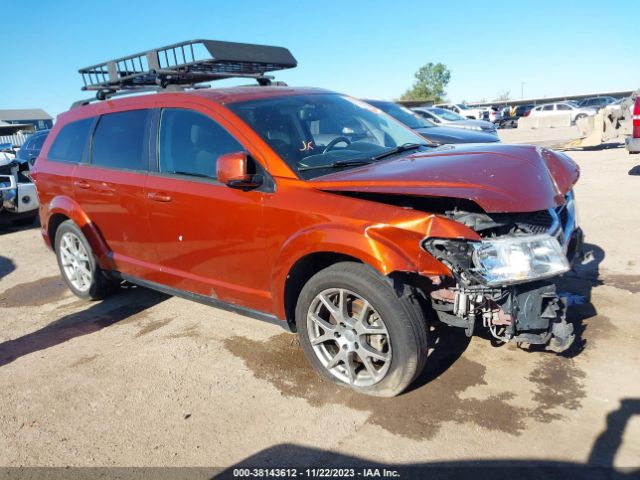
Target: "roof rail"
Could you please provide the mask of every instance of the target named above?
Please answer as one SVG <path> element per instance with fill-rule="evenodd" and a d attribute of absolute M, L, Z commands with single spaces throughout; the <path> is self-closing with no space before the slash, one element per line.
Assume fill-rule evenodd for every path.
<path fill-rule="evenodd" d="M 84 84 L 82 91 L 96 91 L 97 100 L 103 100 L 117 94 L 133 93 L 153 89 L 164 89 L 170 86 L 192 88 L 200 83 L 229 78 L 254 78 L 261 85 L 270 85 L 272 78 L 265 73 L 296 67 L 297 62 L 288 49 L 280 47 L 208 40 L 191 40 L 154 49 L 80 69 Z"/>

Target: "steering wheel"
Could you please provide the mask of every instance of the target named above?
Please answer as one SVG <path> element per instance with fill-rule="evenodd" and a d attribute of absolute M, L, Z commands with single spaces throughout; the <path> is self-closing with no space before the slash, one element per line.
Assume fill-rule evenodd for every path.
<path fill-rule="evenodd" d="M 332 150 L 338 143 L 342 143 L 343 142 L 347 144 L 347 146 L 351 144 L 351 140 L 346 137 L 342 136 L 338 137 L 337 137 L 331 141 L 329 143 L 325 148 L 322 153 L 324 154 Z"/>

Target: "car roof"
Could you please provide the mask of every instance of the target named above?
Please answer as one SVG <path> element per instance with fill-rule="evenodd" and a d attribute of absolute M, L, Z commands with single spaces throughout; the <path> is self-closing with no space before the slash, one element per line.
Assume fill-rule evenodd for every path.
<path fill-rule="evenodd" d="M 222 104 L 227 104 L 253 100 L 288 96 L 330 93 L 335 93 L 328 90 L 312 87 L 301 87 L 275 86 L 271 87 L 259 86 L 247 86 L 243 87 L 215 88 L 184 92 L 185 95 L 195 95 L 203 97 Z"/>
<path fill-rule="evenodd" d="M 396 104 L 395 102 L 386 100 L 368 99 L 361 99 L 362 101 L 372 105 L 377 104 Z"/>
<path fill-rule="evenodd" d="M 182 91 L 163 92 L 148 94 L 124 96 L 120 98 L 95 102 L 73 108 L 61 114 L 58 118 L 65 119 L 79 119 L 102 114 L 111 111 L 117 111 L 121 108 L 129 108 L 133 107 L 144 108 L 152 108 L 159 99 L 178 96 L 184 99 L 191 97 L 203 98 L 219 104 L 231 104 L 246 101 L 290 96 L 335 93 L 328 90 L 310 87 L 266 86 L 245 86 L 241 87 L 212 88 Z"/>

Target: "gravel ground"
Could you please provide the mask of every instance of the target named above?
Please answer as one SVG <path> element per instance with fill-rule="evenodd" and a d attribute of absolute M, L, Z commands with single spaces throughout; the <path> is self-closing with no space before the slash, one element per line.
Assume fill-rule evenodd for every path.
<path fill-rule="evenodd" d="M 640 234 L 638 169 L 640 158 L 615 145 L 601 150 L 568 152 L 582 167 L 582 177 L 576 189 L 580 218 L 593 259 L 563 282 L 566 291 L 582 296 L 585 302 L 569 309 L 579 337 L 574 348 L 565 355 L 525 351 L 510 345 L 495 348 L 488 339 L 475 336 L 470 341 L 458 330 L 442 328 L 432 333 L 439 340 L 425 372 L 410 392 L 394 399 L 375 399 L 354 394 L 324 382 L 307 365 L 295 337 L 273 325 L 139 288 L 129 288 L 102 302 L 78 301 L 63 285 L 53 254 L 45 248 L 37 229 L 0 229 L 0 466 L 179 466 L 228 467 L 236 465 L 306 466 L 327 467 L 355 458 L 383 463 L 468 465 L 483 462 L 525 461 L 533 465 L 556 461 L 568 465 L 613 465 L 617 468 L 640 467 L 640 387 L 637 319 L 640 308 Z M 569 132 L 512 131 L 501 132 L 505 141 L 561 144 L 572 137 Z"/>

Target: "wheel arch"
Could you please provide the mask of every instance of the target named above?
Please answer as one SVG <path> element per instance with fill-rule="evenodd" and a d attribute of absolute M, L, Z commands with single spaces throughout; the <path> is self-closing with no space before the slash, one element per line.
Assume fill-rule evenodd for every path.
<path fill-rule="evenodd" d="M 69 197 L 64 196 L 55 197 L 48 205 L 46 224 L 43 222 L 43 228 L 51 246 L 55 251 L 55 236 L 60 226 L 64 221 L 69 220 L 73 221 L 80 229 L 87 239 L 92 250 L 101 269 L 106 270 L 113 270 L 115 267 L 111 257 L 109 248 L 98 229 L 86 214 L 74 200 Z"/>
<path fill-rule="evenodd" d="M 423 276 L 440 275 L 450 275 L 450 270 L 421 247 L 420 243 L 425 236 L 478 239 L 477 234 L 461 224 L 433 215 L 426 215 L 416 219 L 388 224 L 361 225 L 353 228 L 344 227 L 333 224 L 317 225 L 292 237 L 284 243 L 278 254 L 273 260 L 272 289 L 273 309 L 277 316 L 290 322 L 294 319 L 295 299 L 301 288 L 300 282 L 306 281 L 323 268 L 344 260 L 355 261 L 370 266 L 382 276 L 389 276 L 401 272 Z M 310 273 L 300 274 L 306 268 L 311 269 Z"/>
<path fill-rule="evenodd" d="M 306 283 L 316 274 L 322 270 L 337 263 L 349 261 L 359 263 L 364 263 L 359 259 L 352 256 L 340 253 L 328 251 L 318 251 L 304 256 L 294 263 L 287 274 L 283 290 L 283 295 L 284 317 L 288 323 L 291 330 L 295 332 L 295 311 L 299 294 Z"/>
<path fill-rule="evenodd" d="M 293 272 L 299 271 L 303 267 L 309 268 L 315 266 L 314 274 L 321 269 L 339 261 L 349 260 L 369 265 L 384 276 L 394 270 L 414 271 L 417 267 L 415 263 L 407 254 L 396 247 L 391 247 L 378 239 L 369 237 L 356 229 L 342 228 L 335 225 L 326 225 L 300 232 L 284 243 L 278 254 L 273 260 L 272 287 L 272 297 L 274 305 L 274 311 L 278 317 L 290 321 L 292 318 L 287 307 L 287 300 L 291 301 L 291 284 L 287 287 Z"/>
<path fill-rule="evenodd" d="M 70 219 L 70 217 L 63 213 L 57 212 L 49 216 L 49 219 L 46 227 L 47 231 L 48 238 L 50 239 L 51 246 L 55 251 L 55 237 L 58 229 L 61 224 L 65 221 Z"/>

